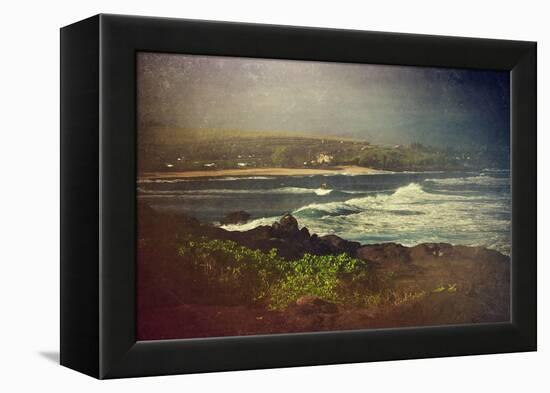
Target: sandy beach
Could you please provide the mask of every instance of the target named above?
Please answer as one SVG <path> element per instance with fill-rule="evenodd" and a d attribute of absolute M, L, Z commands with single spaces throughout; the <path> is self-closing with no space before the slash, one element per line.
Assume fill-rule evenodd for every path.
<path fill-rule="evenodd" d="M 389 173 L 386 171 L 363 167 L 355 166 L 339 166 L 335 167 L 318 169 L 308 168 L 253 168 L 233 169 L 211 170 L 178 171 L 170 172 L 151 172 L 140 174 L 138 179 L 160 179 L 214 177 L 237 176 L 303 176 L 314 175 L 337 174 L 351 174 L 355 175 L 366 174 L 372 174 Z"/>

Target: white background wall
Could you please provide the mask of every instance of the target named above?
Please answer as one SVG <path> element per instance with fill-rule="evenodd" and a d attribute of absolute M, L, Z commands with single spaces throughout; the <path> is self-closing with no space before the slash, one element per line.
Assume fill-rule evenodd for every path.
<path fill-rule="evenodd" d="M 550 169 L 549 136 L 543 132 L 549 112 L 543 97 L 550 89 L 543 69 L 550 61 L 545 45 L 550 43 L 548 14 L 543 1 L 422 1 L 319 1 L 275 0 L 270 2 L 237 0 L 220 1 L 106 0 L 80 1 L 29 1 L 3 2 L 1 23 L 0 96 L 2 100 L 0 122 L 0 389 L 5 392 L 20 391 L 121 391 L 174 390 L 190 392 L 220 391 L 225 392 L 332 392 L 336 391 L 483 392 L 549 391 L 548 313 L 542 312 L 550 291 L 542 283 L 549 252 L 544 243 L 548 240 L 549 204 L 542 202 L 550 197 L 549 186 L 545 172 Z M 59 220 L 59 27 L 100 12 L 373 30 L 527 40 L 539 41 L 539 325 L 539 353 L 483 356 L 225 373 L 109 381 L 99 382 L 55 364 L 58 352 Z"/>

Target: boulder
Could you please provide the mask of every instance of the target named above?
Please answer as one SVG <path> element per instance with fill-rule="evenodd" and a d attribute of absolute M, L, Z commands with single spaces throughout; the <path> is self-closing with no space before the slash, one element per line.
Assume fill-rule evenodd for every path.
<path fill-rule="evenodd" d="M 281 218 L 279 222 L 275 222 L 272 227 L 273 236 L 281 238 L 294 236 L 301 233 L 298 227 L 298 222 L 291 214 L 287 213 Z"/>
<path fill-rule="evenodd" d="M 406 263 L 411 261 L 409 248 L 396 243 L 385 243 L 379 244 L 367 245 L 360 247 L 356 250 L 356 258 L 366 261 L 373 261 L 381 263 Z"/>
<path fill-rule="evenodd" d="M 236 212 L 231 212 L 224 216 L 220 221 L 221 225 L 235 224 L 246 223 L 251 217 L 251 215 L 245 211 L 234 211 Z"/>
<path fill-rule="evenodd" d="M 344 252 L 354 256 L 357 250 L 361 246 L 359 242 L 355 242 L 346 240 L 339 237 L 335 235 L 326 235 L 321 237 L 321 240 L 329 247 L 331 252 L 336 253 L 340 253 Z"/>
<path fill-rule="evenodd" d="M 280 220 L 279 223 L 281 227 L 281 229 L 283 229 L 290 232 L 294 232 L 298 231 L 298 223 L 296 219 L 290 214 L 286 213 Z"/>

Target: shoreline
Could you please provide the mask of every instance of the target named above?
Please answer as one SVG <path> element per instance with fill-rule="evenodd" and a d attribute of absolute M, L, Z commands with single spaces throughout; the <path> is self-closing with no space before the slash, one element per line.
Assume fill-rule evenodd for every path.
<path fill-rule="evenodd" d="M 205 224 L 188 215 L 157 212 L 146 204 L 141 204 L 138 219 L 140 241 L 137 250 L 137 308 L 137 335 L 140 340 L 153 340 L 366 329 L 506 322 L 510 317 L 510 258 L 494 250 L 443 243 L 420 243 L 411 248 L 392 242 L 364 245 L 332 235 L 319 236 L 300 226 L 293 216 L 287 215 L 270 226 L 264 225 L 246 232 L 233 232 Z M 332 265 L 344 270 L 346 274 L 334 273 Z M 302 269 L 312 263 L 316 264 L 314 269 Z M 241 267 L 245 270 L 247 276 L 242 276 Z M 328 283 L 319 287 L 319 282 Z"/>
<path fill-rule="evenodd" d="M 173 172 L 148 172 L 138 175 L 138 179 L 142 180 L 161 179 L 190 178 L 201 178 L 235 176 L 292 176 L 349 174 L 353 175 L 372 174 L 378 174 L 395 173 L 391 171 L 381 170 L 366 167 L 352 166 L 339 166 L 335 167 L 318 169 L 308 168 L 277 168 L 273 167 L 267 168 L 253 168 L 209 170 L 175 171 Z"/>

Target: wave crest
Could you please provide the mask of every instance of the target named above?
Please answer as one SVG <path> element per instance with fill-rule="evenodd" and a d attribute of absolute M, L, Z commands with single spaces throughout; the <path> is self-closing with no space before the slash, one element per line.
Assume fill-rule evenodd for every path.
<path fill-rule="evenodd" d="M 430 187 L 423 188 L 424 183 L 410 183 L 391 192 L 386 191 L 339 201 L 310 203 L 291 212 L 297 219 L 299 225 L 307 227 L 311 232 L 321 236 L 332 233 L 349 240 L 357 241 L 363 244 L 383 242 L 397 242 L 410 246 L 424 242 L 447 242 L 452 244 L 477 245 L 496 249 L 504 253 L 509 253 L 510 249 L 509 235 L 510 231 L 509 196 L 492 196 L 476 194 L 453 194 L 431 191 Z M 245 231 L 260 225 L 270 225 L 281 217 L 267 217 L 253 220 L 245 224 L 229 225 L 222 228 L 235 231 Z"/>
<path fill-rule="evenodd" d="M 418 199 L 419 196 L 425 193 L 419 183 L 412 183 L 406 186 L 401 187 L 391 194 L 386 194 L 380 193 L 373 195 L 336 202 L 322 203 L 313 203 L 302 207 L 294 211 L 294 213 L 300 215 L 300 213 L 305 214 L 309 213 L 314 214 L 322 213 L 331 215 L 338 214 L 350 214 L 374 208 L 380 207 L 389 200 L 405 199 L 409 200 Z"/>
<path fill-rule="evenodd" d="M 267 180 L 274 179 L 274 177 L 260 176 L 238 176 L 234 177 L 228 176 L 227 177 L 209 178 L 208 181 L 227 181 L 248 180 Z"/>
<path fill-rule="evenodd" d="M 434 178 L 425 179 L 424 181 L 437 185 L 454 185 L 461 186 L 474 185 L 491 186 L 506 185 L 510 180 L 506 177 L 493 177 L 484 173 L 483 174 L 476 176 L 440 179 Z"/>
<path fill-rule="evenodd" d="M 208 195 L 231 194 L 315 194 L 319 196 L 325 196 L 331 194 L 333 190 L 331 189 L 319 188 L 315 189 L 311 188 L 291 187 L 285 187 L 273 189 L 209 189 L 187 190 L 157 190 L 145 189 L 139 186 L 137 190 L 139 194 L 162 195 L 162 196 L 171 195 L 175 196 L 182 195 Z"/>

